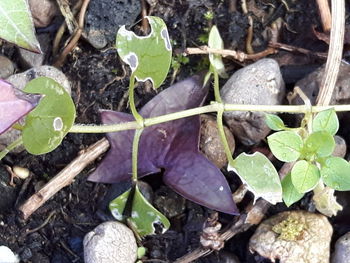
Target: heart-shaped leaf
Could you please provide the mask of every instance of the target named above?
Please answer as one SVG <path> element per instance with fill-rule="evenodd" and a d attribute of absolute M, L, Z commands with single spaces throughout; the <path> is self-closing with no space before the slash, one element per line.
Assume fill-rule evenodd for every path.
<path fill-rule="evenodd" d="M 317 132 L 311 133 L 306 140 L 304 144 L 303 152 L 306 157 L 309 156 L 314 157 L 312 156 L 325 157 L 330 156 L 333 152 L 334 151 L 335 143 L 333 136 L 329 133 L 324 131 L 319 131 Z"/>
<path fill-rule="evenodd" d="M 13 87 L 10 83 L 0 80 L 0 134 L 4 132 L 12 126 L 16 122 L 22 117 L 32 110 L 39 102 L 42 96 L 37 94 L 29 94 L 25 93 L 20 90 Z"/>
<path fill-rule="evenodd" d="M 163 233 L 170 227 L 170 223 L 167 218 L 163 215 L 150 204 L 144 197 L 136 185 L 135 191 L 133 192 L 134 196 L 132 198 L 131 216 L 127 220 L 132 229 L 138 233 L 142 237 L 148 235 L 156 234 L 156 225 L 161 228 Z M 112 201 L 109 206 L 111 212 L 114 217 L 118 220 L 123 220 L 123 212 L 130 194 L 133 191 L 129 190 L 124 193 Z"/>
<path fill-rule="evenodd" d="M 268 158 L 264 155 L 259 152 L 255 152 L 254 154 L 250 155 L 243 153 L 238 156 L 234 161 L 235 162 L 228 165 L 228 171 L 234 171 L 241 179 L 243 183 L 247 185 L 248 190 L 252 192 L 254 195 L 255 200 L 261 197 L 272 204 L 276 204 L 278 202 L 282 202 L 282 188 L 280 180 L 277 172 L 275 168 Z"/>
<path fill-rule="evenodd" d="M 118 31 L 116 41 L 116 45 L 118 53 L 122 60 L 129 65 L 137 80 L 140 81 L 144 81 L 148 80 L 152 81 L 154 88 L 158 88 L 162 84 L 166 77 L 170 67 L 172 48 L 171 46 L 167 28 L 163 20 L 157 17 L 150 16 L 145 18 L 147 18 L 151 27 L 151 31 L 149 35 L 145 36 L 138 36 L 133 32 L 127 30 L 123 25 Z"/>
<path fill-rule="evenodd" d="M 333 189 L 340 191 L 349 191 L 350 189 L 350 163 L 345 160 L 339 157 L 329 157 L 324 161 L 324 165 L 322 165 L 321 171 L 320 171 L 323 182 L 328 186 Z"/>
<path fill-rule="evenodd" d="M 39 43 L 36 38 L 34 28 L 33 22 L 29 7 L 27 0 L 0 0 L 0 37 L 23 48 L 36 52 L 41 52 Z"/>
<path fill-rule="evenodd" d="M 334 109 L 329 109 L 318 113 L 315 117 L 312 124 L 313 130 L 314 132 L 321 131 L 325 131 L 329 133 L 334 136 L 337 132 L 339 128 L 339 123 L 337 115 Z"/>
<path fill-rule="evenodd" d="M 230 214 L 237 214 L 237 209 L 233 201 L 231 191 L 227 182 L 220 170 L 200 153 L 198 148 L 200 123 L 199 115 L 155 125 L 145 128 L 140 139 L 138 155 L 138 173 L 139 177 L 165 169 L 163 181 L 186 198 L 210 208 Z M 153 117 L 201 106 L 209 88 L 202 86 L 203 77 L 195 76 L 178 83 L 161 92 L 150 101 L 140 110 L 140 114 L 145 118 Z M 89 180 L 97 182 L 114 183 L 129 179 L 131 175 L 131 153 L 134 130 L 108 133 L 107 137 L 111 146 L 109 152 L 94 173 L 90 175 Z M 121 123 L 134 120 L 132 115 L 113 111 L 102 111 L 101 115 L 103 124 Z"/>
<path fill-rule="evenodd" d="M 72 126 L 74 122 L 76 113 L 74 104 L 68 92 L 58 83 L 52 79 L 45 77 L 39 77 L 29 82 L 26 86 L 24 90 L 30 93 L 39 93 L 45 95 L 38 107 L 29 114 L 27 116 L 25 125 L 22 133 L 23 139 L 23 143 L 27 151 L 34 155 L 43 154 L 51 151 L 61 144 L 61 142 Z"/>
<path fill-rule="evenodd" d="M 301 150 L 303 146 L 303 141 L 300 135 L 295 132 L 289 131 L 281 131 L 273 134 L 267 137 L 269 146 L 271 150 L 275 157 L 281 161 L 286 162 L 292 162 L 297 160 L 301 154 Z"/>
<path fill-rule="evenodd" d="M 286 128 L 283 121 L 279 116 L 272 114 L 265 113 L 265 121 L 267 125 L 271 130 L 278 131 L 282 130 Z"/>
<path fill-rule="evenodd" d="M 316 186 L 318 182 L 320 177 L 320 173 L 318 167 L 317 169 L 316 165 L 310 163 L 304 160 L 299 160 L 301 161 L 296 162 L 291 171 L 291 179 L 294 186 L 296 190 L 300 193 L 305 193 L 311 190 Z"/>

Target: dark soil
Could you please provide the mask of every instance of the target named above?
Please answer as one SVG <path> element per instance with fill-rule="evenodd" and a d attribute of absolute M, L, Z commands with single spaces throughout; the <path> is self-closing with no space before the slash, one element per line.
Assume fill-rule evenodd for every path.
<path fill-rule="evenodd" d="M 0 245 L 6 245 L 19 254 L 23 262 L 46 263 L 83 262 L 83 253 L 82 242 L 84 235 L 105 220 L 110 219 L 106 205 L 113 197 L 116 190 L 107 185 L 91 183 L 86 180 L 87 176 L 98 163 L 91 165 L 80 174 L 71 185 L 61 190 L 32 215 L 26 222 L 21 220 L 17 208 L 41 186 L 47 182 L 78 155 L 80 150 L 97 141 L 103 135 L 83 134 L 69 134 L 64 140 L 61 146 L 51 153 L 40 156 L 32 156 L 25 152 L 18 154 L 9 154 L 0 164 L 0 174 L 4 181 L 9 180 L 9 176 L 3 165 L 28 167 L 32 175 L 24 181 L 15 179 L 15 186 L 9 195 L 15 198 L 6 202 L 0 213 Z M 125 67 L 127 77 L 123 77 L 124 71 L 115 49 L 97 50 L 86 42 L 80 40 L 79 47 L 67 59 L 62 70 L 71 81 L 73 96 L 77 109 L 77 123 L 100 123 L 98 109 L 110 109 L 128 112 L 127 101 L 123 98 L 128 86 L 129 70 Z M 229 10 L 229 3 L 237 1 L 191 0 L 173 1 L 159 0 L 151 9 L 153 15 L 162 17 L 167 24 L 175 52 L 180 52 L 183 48 L 204 45 L 200 40 L 208 34 L 207 29 L 210 23 L 217 24 L 225 43 L 225 47 L 245 51 L 244 45 L 248 23 L 247 17 L 243 14 L 238 2 L 236 10 Z M 290 1 L 289 12 L 281 1 L 270 0 L 264 1 L 256 0 L 254 16 L 254 37 L 253 46 L 256 52 L 264 50 L 268 41 L 263 30 L 278 18 L 282 18 L 285 24 L 282 28 L 280 42 L 301 47 L 315 51 L 327 51 L 327 45 L 310 34 L 312 25 L 321 31 L 315 1 Z M 170 262 L 198 247 L 203 223 L 211 211 L 186 200 L 184 211 L 171 219 L 172 227 L 166 234 L 148 237 L 141 242 L 148 250 L 146 257 L 151 262 Z M 242 262 L 270 262 L 256 255 L 251 255 L 247 249 L 249 238 L 255 232 L 252 228 L 227 242 L 223 251 L 202 258 L 197 262 L 231 262 L 227 251 L 237 255 Z M 207 67 L 208 61 L 202 56 L 191 56 L 188 64 L 182 66 L 174 81 L 182 79 Z M 345 210 L 331 220 L 335 229 L 334 240 L 350 229 L 348 218 L 350 210 L 345 206 Z M 305 63 L 305 70 L 290 77 L 290 71 L 285 69 L 284 77 L 293 79 L 287 85 L 291 88 L 296 80 L 307 74 L 309 65 L 320 65 L 325 62 L 309 57 Z M 144 84 L 137 87 L 137 106 L 143 105 L 157 93 Z M 314 210 L 309 195 L 289 209 L 299 209 Z M 154 175 L 146 179 L 155 192 L 162 186 L 161 175 Z M 1 51 L 16 62 L 17 54 L 13 46 L 4 44 Z M 287 209 L 282 203 L 268 210 L 267 217 Z M 231 73 L 245 64 L 227 60 L 227 67 Z M 226 172 L 233 190 L 240 184 L 235 176 Z M 220 220 L 225 226 L 234 219 L 226 215 L 220 215 Z M 349 202 L 348 193 L 342 193 L 339 198 L 341 203 L 345 205 Z M 214 20 L 210 22 L 203 17 L 208 10 L 214 13 Z M 237 152 L 252 150 L 239 145 Z M 166 88 L 172 80 L 170 76 L 161 88 Z M 264 23 L 256 10 L 266 15 Z M 53 63 L 50 55 L 46 59 L 47 64 Z M 301 59 L 297 55 L 292 55 L 295 62 Z M 160 211 L 172 207 L 159 207 Z M 348 134 L 347 130 L 340 133 Z M 251 200 L 251 195 L 246 198 Z"/>

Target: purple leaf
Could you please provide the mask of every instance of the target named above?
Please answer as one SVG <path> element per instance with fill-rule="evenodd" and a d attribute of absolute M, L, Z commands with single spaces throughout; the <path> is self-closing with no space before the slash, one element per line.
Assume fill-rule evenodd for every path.
<path fill-rule="evenodd" d="M 156 125 L 145 128 L 140 138 L 138 158 L 138 177 L 153 173 L 160 172 L 161 168 L 165 169 L 164 182 L 186 198 L 200 204 L 216 210 L 231 214 L 237 214 L 238 211 L 233 201 L 231 192 L 227 182 L 220 170 L 216 167 L 200 153 L 198 148 L 200 124 L 199 116 L 193 116 Z M 180 111 L 199 106 L 203 103 L 208 91 L 208 87 L 202 87 L 202 77 L 194 76 L 178 83 L 161 92 L 150 101 L 140 110 L 140 114 L 146 118 L 158 116 Z M 131 173 L 132 142 L 134 134 L 134 130 L 130 130 L 107 134 L 111 147 L 103 161 L 89 178 L 90 181 L 109 183 L 114 183 L 130 179 Z M 111 111 L 102 111 L 101 115 L 103 124 L 121 123 L 135 119 L 129 114 Z"/>
<path fill-rule="evenodd" d="M 16 122 L 22 117 L 32 110 L 39 102 L 42 96 L 35 94 L 29 94 L 25 93 L 20 90 L 15 88 L 9 83 L 0 79 L 0 134 L 4 133 L 8 129 Z"/>

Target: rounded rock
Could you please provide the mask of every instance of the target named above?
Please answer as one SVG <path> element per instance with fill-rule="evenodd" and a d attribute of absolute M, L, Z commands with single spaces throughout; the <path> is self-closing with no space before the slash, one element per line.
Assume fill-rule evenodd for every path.
<path fill-rule="evenodd" d="M 31 11 L 35 27 L 39 27 L 39 28 L 43 27 L 47 27 L 58 13 L 58 8 L 55 1 L 51 0 L 29 0 L 28 3 L 29 3 L 30 11 Z"/>
<path fill-rule="evenodd" d="M 226 83 L 221 90 L 221 96 L 224 102 L 228 104 L 265 105 L 276 105 L 281 104 L 285 94 L 285 87 L 278 63 L 272 59 L 262 59 L 235 72 Z M 240 140 L 244 145 L 252 145 L 258 143 L 267 136 L 270 131 L 265 122 L 265 114 L 260 112 L 238 111 L 224 112 L 224 118 L 234 136 Z"/>
<path fill-rule="evenodd" d="M 84 245 L 84 257 L 85 263 L 131 263 L 136 261 L 137 257 L 137 246 L 135 238 L 132 231 L 122 223 L 111 221 L 100 224 L 92 231 L 86 234 L 83 241 Z"/>
<path fill-rule="evenodd" d="M 3 56 L 0 55 L 0 78 L 3 79 L 4 79 L 10 76 L 14 73 L 15 69 L 13 62 L 9 59 L 7 57 Z"/>
<path fill-rule="evenodd" d="M 334 263 L 348 263 L 350 258 L 350 232 L 348 232 L 337 240 L 335 246 L 335 250 L 332 256 L 331 262 Z"/>

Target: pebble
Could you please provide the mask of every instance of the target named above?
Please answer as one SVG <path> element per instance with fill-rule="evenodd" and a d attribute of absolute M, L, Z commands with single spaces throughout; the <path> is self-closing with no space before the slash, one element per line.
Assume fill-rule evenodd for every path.
<path fill-rule="evenodd" d="M 54 67 L 50 66 L 39 66 L 41 67 L 36 67 L 28 70 L 24 72 L 13 75 L 5 80 L 9 82 L 15 86 L 16 88 L 23 89 L 28 82 L 38 77 L 42 77 L 43 76 L 51 78 L 62 85 L 70 94 L 71 92 L 71 88 L 70 83 L 66 76 L 59 70 Z M 19 138 L 20 134 L 20 131 L 12 129 L 9 129 L 8 131 L 0 135 L 0 151 L 4 149 L 8 145 L 12 142 Z M 24 150 L 23 144 L 15 149 L 11 152 L 18 153 Z"/>
<path fill-rule="evenodd" d="M 186 205 L 186 201 L 183 197 L 179 195 L 169 188 L 164 186 L 162 186 L 155 192 L 154 201 L 154 206 L 163 214 L 168 218 L 172 218 L 177 216 L 181 214 L 185 211 Z"/>
<path fill-rule="evenodd" d="M 11 60 L 4 56 L 0 55 L 0 79 L 4 79 L 10 76 L 14 73 L 15 69 L 13 62 Z"/>
<path fill-rule="evenodd" d="M 335 148 L 332 154 L 332 155 L 337 157 L 344 158 L 346 154 L 347 150 L 347 148 L 346 141 L 341 137 L 337 135 L 334 136 L 335 144 L 336 142 Z"/>
<path fill-rule="evenodd" d="M 329 263 L 330 257 L 330 244 L 333 231 L 332 227 L 327 218 L 321 214 L 317 214 L 304 211 L 286 211 L 278 214 L 262 222 L 258 227 L 254 234 L 251 238 L 249 244 L 249 248 L 251 252 L 256 252 L 274 262 L 278 258 L 280 263 Z"/>
<path fill-rule="evenodd" d="M 230 104 L 265 105 L 277 105 L 281 104 L 285 94 L 285 87 L 279 67 L 275 60 L 266 58 L 258 61 L 235 72 L 226 83 L 221 90 L 221 96 L 224 102 Z M 267 136 L 270 131 L 265 122 L 265 114 L 260 112 L 238 111 L 224 112 L 224 119 L 235 137 L 239 139 L 244 145 L 253 145 L 258 143 Z"/>
<path fill-rule="evenodd" d="M 0 262 L 3 263 L 19 263 L 20 261 L 17 255 L 14 254 L 11 249 L 5 246 L 0 246 Z"/>
<path fill-rule="evenodd" d="M 331 263 L 348 263 L 350 258 L 350 232 L 348 232 L 337 240 L 335 246 L 335 250 L 333 254 L 332 255 Z"/>
<path fill-rule="evenodd" d="M 101 49 L 105 47 L 108 43 L 114 43 L 117 31 L 123 25 L 132 25 L 135 21 L 141 12 L 141 8 L 140 1 L 136 1 L 122 0 L 118 1 L 102 0 L 95 1 L 90 2 L 87 12 L 84 29 L 86 30 L 87 34 L 87 39 L 91 45 L 97 49 Z"/>
<path fill-rule="evenodd" d="M 135 238 L 133 232 L 127 227 L 123 224 L 118 222 L 112 221 L 108 221 L 110 222 L 105 222 L 96 227 L 94 230 L 86 234 L 83 241 L 84 245 L 84 257 L 85 263 L 128 263 L 135 262 L 137 257 L 137 246 Z"/>
<path fill-rule="evenodd" d="M 35 27 L 47 27 L 52 21 L 55 16 L 59 14 L 59 10 L 55 0 L 28 0 L 29 5 L 32 15 Z"/>
<path fill-rule="evenodd" d="M 220 169 L 227 165 L 228 160 L 227 159 L 223 145 L 220 138 L 219 132 L 217 126 L 217 121 L 213 116 L 209 115 L 201 115 L 200 118 L 201 122 L 200 135 L 200 145 L 199 147 L 201 152 L 213 163 Z M 229 129 L 224 125 L 224 129 L 227 141 L 231 150 L 231 153 L 233 153 L 235 148 L 235 141 L 233 136 Z"/>
<path fill-rule="evenodd" d="M 36 53 L 25 49 L 19 48 L 19 53 L 20 63 L 23 68 L 27 69 L 40 66 L 43 65 L 45 58 L 46 55 L 49 51 L 50 36 L 48 33 L 45 33 L 37 35 L 37 38 L 39 42 L 41 47 L 42 53 Z"/>

